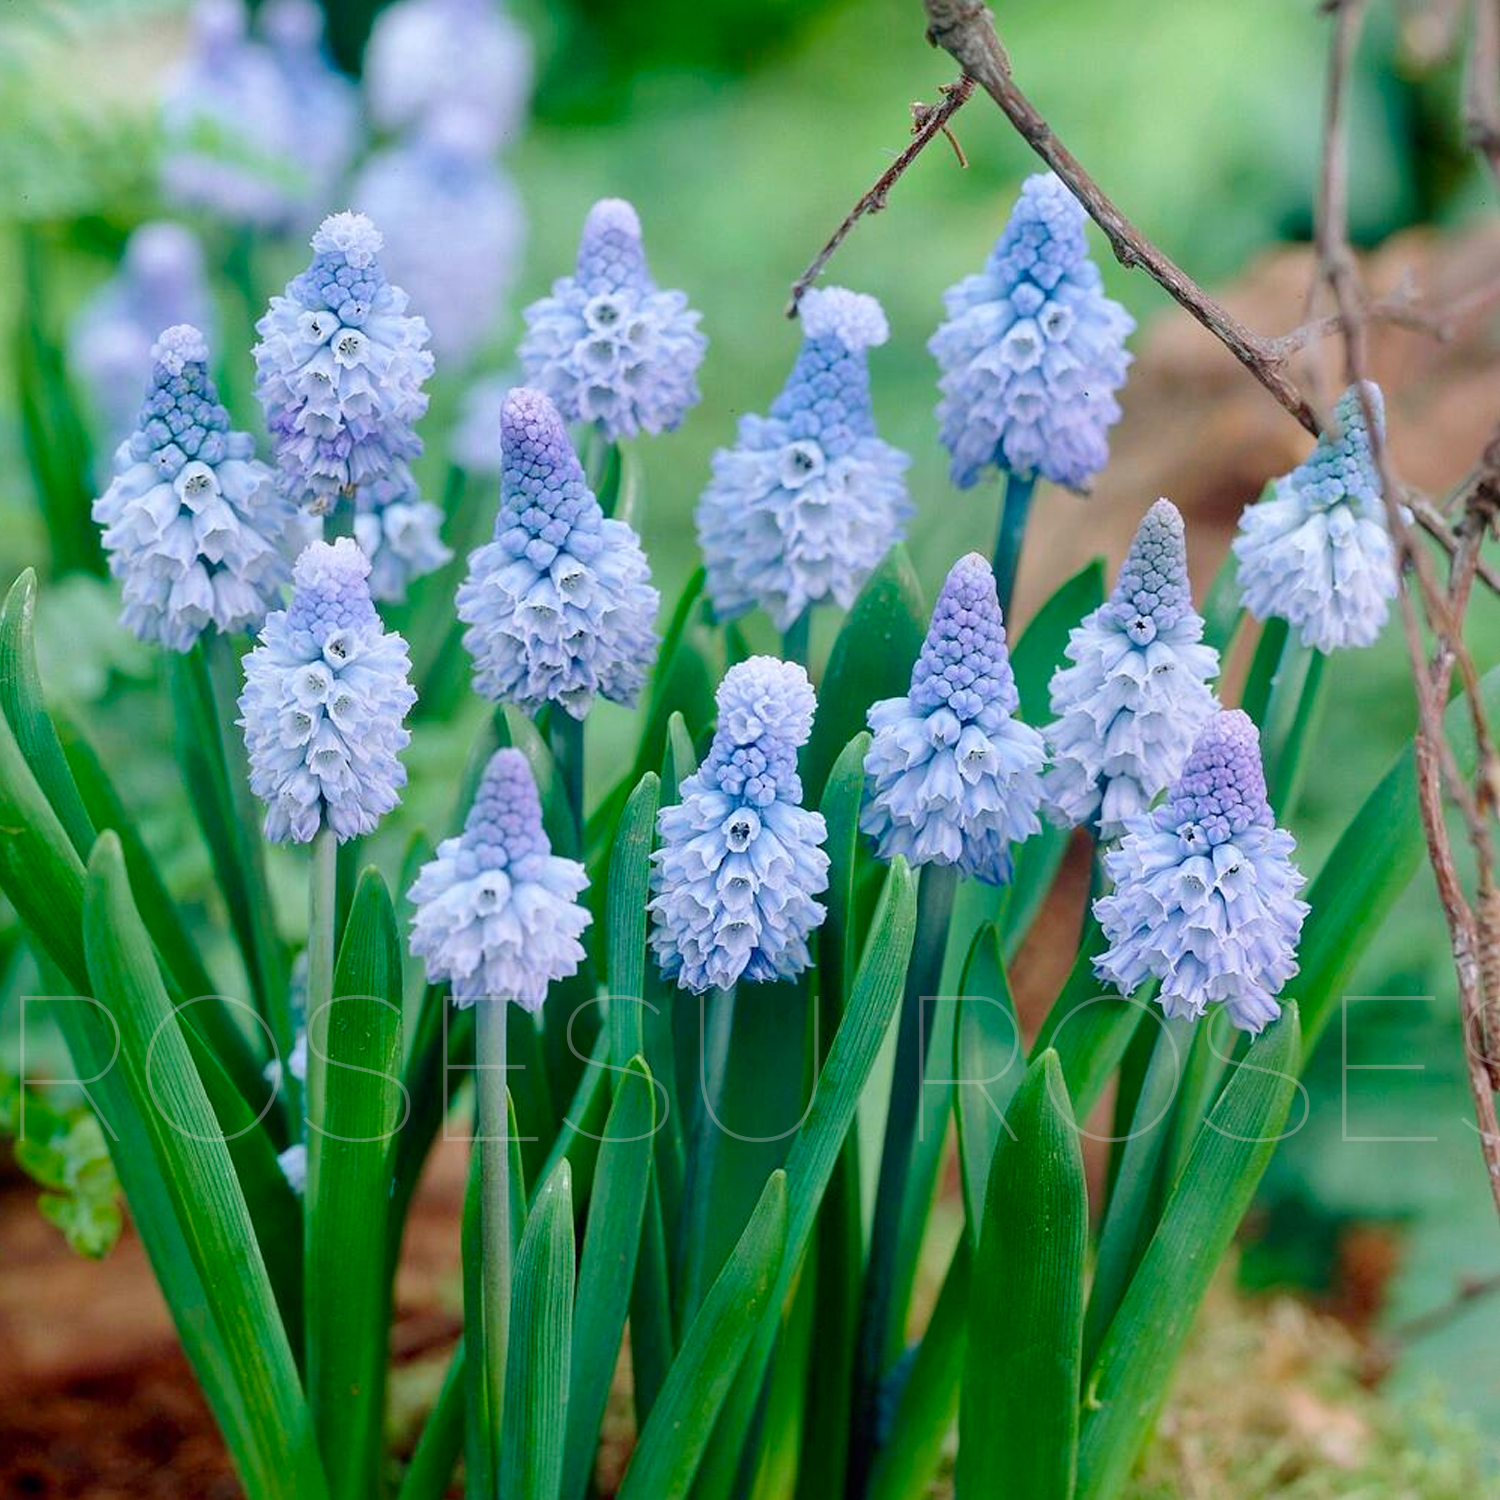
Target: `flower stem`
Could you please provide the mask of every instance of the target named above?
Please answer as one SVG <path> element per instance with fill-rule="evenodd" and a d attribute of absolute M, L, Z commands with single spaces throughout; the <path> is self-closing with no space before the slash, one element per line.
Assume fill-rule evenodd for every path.
<path fill-rule="evenodd" d="M 856 1406 L 851 1474 L 873 1462 L 879 1389 L 904 1310 L 895 1306 L 895 1279 L 901 1225 L 928 1043 L 928 1014 L 923 998 L 937 996 L 958 877 L 957 866 L 929 864 L 922 868 L 918 895 L 916 935 L 902 1002 L 895 1063 L 872 1226 L 869 1256 L 862 1295 L 859 1349 L 857 1353 Z"/>
<path fill-rule="evenodd" d="M 553 703 L 548 714 L 548 738 L 558 773 L 561 777 L 581 846 L 585 831 L 584 806 L 585 758 L 584 753 L 584 720 L 575 719 L 561 704 Z"/>
<path fill-rule="evenodd" d="M 304 1201 L 305 1251 L 310 1261 L 316 1216 L 319 1210 L 323 1123 L 326 1116 L 327 1065 L 326 1060 L 331 1003 L 333 998 L 337 893 L 337 836 L 326 824 L 314 836 L 311 853 L 307 955 L 306 1023 L 308 1040 L 306 1081 L 304 1086 L 305 1114 L 307 1122 L 307 1168 Z M 310 1337 L 314 1327 L 310 1318 L 306 1327 Z"/>
<path fill-rule="evenodd" d="M 484 1353 L 493 1449 L 497 1452 L 502 1423 L 511 1293 L 510 1156 L 506 1053 L 508 1002 L 494 997 L 477 1002 L 476 1045 L 478 1108 L 480 1131 L 481 1217 Z"/>
<path fill-rule="evenodd" d="M 993 568 L 1002 615 L 1008 622 L 1025 530 L 1037 481 L 1035 476 L 1022 476 L 1008 472 L 1001 515 L 993 556 Z"/>
<path fill-rule="evenodd" d="M 783 636 L 782 651 L 783 660 L 807 667 L 809 658 L 811 615 L 811 605 L 788 627 Z"/>

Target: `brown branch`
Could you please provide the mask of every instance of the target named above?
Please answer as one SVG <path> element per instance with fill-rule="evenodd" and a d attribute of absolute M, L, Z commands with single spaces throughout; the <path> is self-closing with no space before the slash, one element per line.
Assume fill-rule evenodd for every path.
<path fill-rule="evenodd" d="M 861 218 L 884 209 L 891 189 L 931 141 L 941 134 L 947 137 L 957 154 L 960 167 L 967 165 L 962 152 L 948 127 L 949 120 L 973 94 L 974 81 L 963 75 L 955 83 L 942 87 L 940 101 L 934 105 L 916 104 L 912 106 L 912 141 L 860 199 L 792 287 L 785 315 L 795 319 L 802 296 L 815 283 L 836 251 Z"/>
<path fill-rule="evenodd" d="M 1472 39 L 1465 79 L 1464 96 L 1464 117 L 1468 142 L 1479 153 L 1500 187 L 1500 0 L 1474 0 Z"/>

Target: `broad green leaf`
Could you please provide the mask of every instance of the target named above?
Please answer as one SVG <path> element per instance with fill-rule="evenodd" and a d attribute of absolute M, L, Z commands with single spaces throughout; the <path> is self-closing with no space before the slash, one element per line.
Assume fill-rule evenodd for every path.
<path fill-rule="evenodd" d="M 763 1415 L 753 1457 L 755 1472 L 747 1487 L 748 1500 L 786 1500 L 795 1490 L 803 1465 L 805 1439 L 816 1432 L 815 1446 L 829 1441 L 829 1434 L 813 1426 L 809 1384 L 817 1293 L 815 1257 L 809 1256 L 795 1277 L 766 1384 Z"/>
<path fill-rule="evenodd" d="M 510 1346 L 507 1352 L 504 1415 L 500 1453 L 499 1492 L 509 1500 L 558 1500 L 562 1480 L 567 1418 L 575 1275 L 571 1173 L 564 1159 L 542 1185 L 528 1217 L 515 1258 Z"/>
<path fill-rule="evenodd" d="M 1203 642 L 1220 653 L 1221 660 L 1227 656 L 1233 637 L 1243 618 L 1238 581 L 1238 563 L 1232 552 L 1226 555 L 1205 596 L 1201 611 L 1205 622 Z"/>
<path fill-rule="evenodd" d="M 564 1500 L 582 1500 L 591 1478 L 600 1429 L 619 1352 L 635 1270 L 650 1179 L 656 1112 L 656 1088 L 643 1059 L 636 1055 L 621 1076 L 600 1147 L 595 1191 L 590 1204 L 578 1274 L 577 1315 L 574 1320 L 567 1406 L 567 1437 L 561 1493 Z"/>
<path fill-rule="evenodd" d="M 752 1421 L 791 1277 L 807 1250 L 822 1201 L 855 1115 L 858 1103 L 901 1000 L 917 922 L 915 884 L 905 860 L 898 856 L 888 868 L 861 962 L 840 1027 L 818 1077 L 811 1105 L 787 1159 L 786 1173 L 791 1205 L 783 1270 L 768 1314 L 762 1318 L 707 1454 L 695 1493 L 703 1500 L 720 1500 L 731 1492 L 744 1441 Z"/>
<path fill-rule="evenodd" d="M 1161 1021 L 1122 1146 L 1099 1239 L 1085 1327 L 1085 1359 L 1092 1362 L 1155 1225 L 1154 1210 L 1159 1198 L 1164 1147 L 1170 1134 L 1170 1116 L 1177 1101 L 1195 1023 L 1182 1019 Z"/>
<path fill-rule="evenodd" d="M 1281 824 L 1287 825 L 1294 817 L 1309 749 L 1315 740 L 1321 720 L 1325 696 L 1327 655 L 1294 639 L 1287 640 L 1268 703 L 1263 748 L 1269 801 Z"/>
<path fill-rule="evenodd" d="M 539 1183 L 549 1178 L 563 1159 L 570 1163 L 575 1197 L 581 1200 L 589 1195 L 599 1150 L 599 1143 L 611 1105 L 612 1095 L 609 1076 L 616 1068 L 609 1063 L 609 1036 L 607 1031 L 600 1031 L 574 1095 L 565 1111 L 542 1168 L 535 1180 Z"/>
<path fill-rule="evenodd" d="M 96 997 L 108 1008 L 121 1032 L 118 1062 L 192 1266 L 207 1295 L 206 1306 L 230 1380 L 241 1399 L 247 1430 L 226 1432 L 248 1491 L 257 1496 L 317 1500 L 329 1493 L 318 1460 L 311 1419 L 232 1159 L 161 981 L 152 944 L 132 903 L 119 840 L 106 832 L 95 847 L 87 877 L 84 923 L 87 964 Z"/>
<path fill-rule="evenodd" d="M 992 1156 L 1006 1129 L 1006 1113 L 1024 1072 L 1021 1037 L 995 928 L 987 925 L 977 933 L 962 971 L 958 1017 L 954 1032 L 954 1104 L 966 1216 L 971 1234 L 977 1236 Z"/>
<path fill-rule="evenodd" d="M 664 1385 L 675 1354 L 674 1310 L 670 1280 L 668 1244 L 658 1186 L 658 1175 L 654 1172 L 649 1182 L 629 1314 L 633 1397 L 637 1430 L 642 1430 Z"/>
<path fill-rule="evenodd" d="M 1264 730 L 1275 680 L 1286 652 L 1289 634 L 1287 622 L 1279 618 L 1273 618 L 1263 624 L 1241 696 L 1241 705 L 1258 727 Z"/>
<path fill-rule="evenodd" d="M 963 1234 L 957 1244 L 932 1315 L 895 1404 L 888 1435 L 877 1454 L 870 1478 L 869 1500 L 928 1500 L 942 1451 L 958 1413 L 962 1373 L 967 1344 L 972 1262 L 971 1239 Z"/>
<path fill-rule="evenodd" d="M 1195 1026 L 1191 1047 L 1184 1059 L 1181 1083 L 1175 1099 L 1161 1177 L 1163 1198 L 1177 1181 L 1188 1159 L 1202 1124 L 1218 1095 L 1228 1065 L 1243 1035 L 1234 1031 L 1227 1012 L 1223 1007 L 1216 1007 Z"/>
<path fill-rule="evenodd" d="M 645 1054 L 644 1002 L 650 863 L 660 796 L 660 782 L 655 772 L 646 772 L 630 797 L 612 835 L 606 915 L 606 942 L 611 1056 L 621 1060 Z M 622 1072 L 616 1075 L 617 1089 L 628 1075 Z"/>
<path fill-rule="evenodd" d="M 975 1257 L 960 1423 L 957 1488 L 963 1496 L 1013 1496 L 1020 1500 L 1071 1500 L 1076 1475 L 1084 1277 L 1088 1232 L 1088 1204 L 1081 1145 L 1057 1054 L 1045 1050 L 1029 1068 L 1012 1104 L 1013 1135 L 995 1150 Z"/>
<path fill-rule="evenodd" d="M 380 874 L 368 868 L 360 878 L 338 958 L 332 1004 L 326 1020 L 326 1104 L 323 1123 L 309 1125 L 306 1212 L 307 1269 L 306 1278 L 307 1386 L 333 1498 L 364 1500 L 379 1488 L 389 1316 L 389 1277 L 384 1253 L 390 1196 L 387 1166 L 391 1138 L 404 1126 L 408 1105 L 398 1081 L 401 1050 L 401 951 L 390 898 Z M 310 1043 L 324 1029 L 309 1025 Z"/>
<path fill-rule="evenodd" d="M 1297 1006 L 1289 1002 L 1281 1017 L 1258 1038 L 1226 1087 L 1197 1141 L 1118 1309 L 1086 1381 L 1077 1496 L 1082 1500 L 1111 1500 L 1119 1494 L 1171 1388 L 1172 1372 L 1205 1293 L 1251 1200 L 1286 1123 L 1302 1055 Z"/>
<path fill-rule="evenodd" d="M 1012 648 L 1011 661 L 1020 698 L 1020 718 L 1037 727 L 1051 720 L 1050 683 L 1055 671 L 1066 664 L 1064 654 L 1070 631 L 1105 600 L 1103 562 L 1095 558 L 1062 584 L 1031 619 Z"/>
<path fill-rule="evenodd" d="M 769 1178 L 757 1206 L 725 1266 L 709 1290 L 687 1330 L 681 1348 L 643 1430 L 618 1493 L 618 1500 L 655 1500 L 686 1495 L 722 1405 L 756 1331 L 766 1318 L 775 1321 L 788 1233 L 788 1175 L 778 1170 Z"/>
<path fill-rule="evenodd" d="M 927 628 L 927 607 L 905 548 L 897 545 L 870 576 L 845 619 L 834 644 L 819 690 L 818 712 L 809 743 L 802 757 L 802 779 L 807 803 L 819 801 L 832 767 L 851 739 L 865 729 L 867 710 L 877 700 L 904 695 Z"/>

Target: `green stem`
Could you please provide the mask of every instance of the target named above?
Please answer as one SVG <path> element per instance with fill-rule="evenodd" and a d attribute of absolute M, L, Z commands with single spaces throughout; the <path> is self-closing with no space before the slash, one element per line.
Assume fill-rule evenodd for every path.
<path fill-rule="evenodd" d="M 930 864 L 922 869 L 918 895 L 916 932 L 900 1015 L 894 1072 L 872 1224 L 869 1257 L 862 1294 L 859 1348 L 857 1356 L 856 1399 L 848 1494 L 860 1495 L 875 1455 L 878 1399 L 882 1378 L 903 1331 L 898 1325 L 895 1286 L 902 1216 L 921 1096 L 923 1067 L 928 1043 L 928 1012 L 923 1000 L 938 994 L 958 875 L 957 866 Z"/>
<path fill-rule="evenodd" d="M 584 720 L 575 719 L 561 704 L 555 703 L 549 706 L 547 732 L 551 750 L 568 799 L 569 806 L 581 841 L 585 830 L 584 809 L 585 762 L 584 745 Z"/>
<path fill-rule="evenodd" d="M 305 1116 L 307 1123 L 307 1167 L 305 1193 L 305 1253 L 311 1265 L 314 1227 L 319 1206 L 324 1121 L 326 1117 L 327 1053 L 331 1003 L 333 999 L 337 892 L 337 837 L 331 827 L 324 825 L 313 838 L 309 879 L 309 920 L 307 950 L 307 989 L 306 1022 L 308 1040 L 305 1091 Z M 310 1317 L 307 1323 L 308 1339 L 313 1337 L 314 1324 Z M 317 1364 L 309 1348 L 308 1367 Z"/>
<path fill-rule="evenodd" d="M 1037 481 L 1035 475 L 1027 477 L 1008 472 L 1001 515 L 993 555 L 993 568 L 1002 615 L 1008 622 L 1024 536 Z"/>
<path fill-rule="evenodd" d="M 812 614 L 810 605 L 788 628 L 783 636 L 782 655 L 784 660 L 807 667 L 809 660 L 810 632 Z"/>
<path fill-rule="evenodd" d="M 486 1373 L 492 1451 L 498 1452 L 502 1421 L 511 1296 L 510 1153 L 506 1063 L 508 1001 L 495 998 L 478 1002 L 476 1022 L 477 1082 L 480 1139 L 482 1275 Z"/>
<path fill-rule="evenodd" d="M 681 1269 L 678 1289 L 677 1326 L 687 1328 L 707 1288 L 705 1258 L 709 1237 L 705 1223 L 714 1203 L 713 1186 L 725 1092 L 733 1036 L 736 995 L 733 987 L 711 990 L 699 999 L 703 1021 L 699 1034 L 701 1050 L 694 1085 L 702 1092 L 694 1115 L 695 1127 L 690 1149 L 679 1232 L 678 1258 Z"/>

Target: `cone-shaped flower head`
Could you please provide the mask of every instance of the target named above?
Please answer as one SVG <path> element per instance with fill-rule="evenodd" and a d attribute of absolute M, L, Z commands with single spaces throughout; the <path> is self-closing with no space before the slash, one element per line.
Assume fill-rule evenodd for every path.
<path fill-rule="evenodd" d="M 475 664 L 475 691 L 497 702 L 515 702 L 530 711 L 551 700 L 582 720 L 596 695 L 632 705 L 640 690 L 656 647 L 655 618 L 659 600 L 637 537 L 627 524 L 602 515 L 555 406 L 537 390 L 521 387 L 507 393 L 501 415 L 501 499 L 493 540 L 470 554 L 468 575 L 457 593 L 457 615 L 469 628 L 462 639 Z"/>
<path fill-rule="evenodd" d="M 465 363 L 493 328 L 513 283 L 525 235 L 525 220 L 519 197 L 506 173 L 496 164 L 484 139 L 484 120 L 473 110 L 451 106 L 428 119 L 411 138 L 373 155 L 363 167 L 351 196 L 357 207 L 381 225 L 385 243 L 381 259 L 391 279 L 403 287 L 424 313 L 434 351 L 446 367 Z"/>
<path fill-rule="evenodd" d="M 128 238 L 118 272 L 100 287 L 81 308 L 69 332 L 69 356 L 72 369 L 81 380 L 113 446 L 130 433 L 140 394 L 151 376 L 153 346 L 162 329 L 185 323 L 210 331 L 214 312 L 204 275 L 202 251 L 196 237 L 184 226 L 166 221 L 155 221 L 139 226 Z"/>
<path fill-rule="evenodd" d="M 1171 501 L 1160 499 L 1143 519 L 1111 596 L 1071 631 L 1065 656 L 1074 664 L 1056 671 L 1051 683 L 1051 707 L 1056 720 L 1044 731 L 1052 764 L 1043 781 L 1048 815 L 1068 827 L 1097 817 L 1102 837 L 1117 837 L 1126 819 L 1144 810 L 1177 776 L 1202 725 L 1219 706 L 1208 683 L 1218 672 L 1218 652 L 1202 644 L 1203 620 L 1193 607 L 1187 569 L 1183 519 Z"/>
<path fill-rule="evenodd" d="M 903 478 L 910 458 L 877 436 L 871 400 L 867 353 L 889 337 L 885 317 L 876 299 L 839 288 L 808 291 L 801 304 L 804 342 L 787 383 L 766 417 L 747 415 L 740 419 L 737 446 L 714 454 L 712 480 L 700 500 L 697 515 L 700 544 L 707 562 L 707 585 L 719 617 L 729 619 L 759 604 L 783 631 L 814 604 L 832 602 L 848 609 L 870 572 L 902 535 L 911 508 Z"/>
<path fill-rule="evenodd" d="M 424 320 L 407 314 L 407 294 L 387 280 L 380 263 L 381 235 L 365 215 L 345 212 L 328 217 L 311 240 L 314 256 L 309 268 L 291 281 L 256 326 L 262 340 L 255 348 L 258 393 L 275 447 L 282 483 L 289 497 L 319 514 L 331 510 L 341 495 L 358 495 L 360 488 L 403 471 L 407 461 L 422 451 L 413 425 L 426 411 L 428 398 L 421 387 L 434 368 Z"/>
<path fill-rule="evenodd" d="M 620 199 L 604 199 L 594 205 L 584 224 L 575 273 L 555 281 L 551 293 L 525 309 L 527 333 L 518 351 L 528 382 L 548 394 L 566 419 L 597 424 L 611 441 L 675 428 L 700 397 L 695 375 L 708 344 L 683 291 L 658 289 L 647 264 L 639 220 L 633 206 Z"/>
<path fill-rule="evenodd" d="M 421 126 L 434 114 L 455 105 L 474 111 L 484 122 L 486 151 L 491 151 L 517 132 L 529 105 L 533 73 L 532 47 L 526 32 L 492 0 L 398 0 L 378 11 L 365 53 L 363 75 L 371 117 L 385 130 L 395 132 Z"/>
<path fill-rule="evenodd" d="M 984 270 L 959 282 L 944 295 L 948 318 L 928 344 L 941 369 L 939 416 L 942 441 L 951 454 L 950 476 L 959 487 L 972 487 L 990 464 L 1023 477 L 1038 475 L 1060 485 L 1083 489 L 1108 460 L 1107 430 L 1121 415 L 1115 398 L 1131 358 L 1123 344 L 1136 325 L 1122 307 L 1102 293 L 1099 270 L 1088 255 L 1084 212 L 1065 185 L 1051 173 L 1029 177 Z"/>
<path fill-rule="evenodd" d="M 251 788 L 266 806 L 265 835 L 275 842 L 309 842 L 326 822 L 342 841 L 368 833 L 396 804 L 407 774 L 397 757 L 411 738 L 403 722 L 416 697 L 408 682 L 409 662 L 404 639 L 383 630 L 368 589 L 369 560 L 351 539 L 312 543 L 295 563 L 291 607 L 268 616 L 257 647 L 244 658 L 246 684 L 239 703 L 249 757 Z"/>
<path fill-rule="evenodd" d="M 868 786 L 860 823 L 884 861 L 901 854 L 914 866 L 932 863 L 958 866 L 962 872 L 991 884 L 1005 884 L 1012 876 L 1011 846 L 1039 831 L 1038 809 L 1045 752 L 1041 734 L 1015 717 L 1019 703 L 991 566 L 972 552 L 953 565 L 938 598 L 907 696 L 876 702 L 867 717 L 874 738 L 864 764 Z"/>
<path fill-rule="evenodd" d="M 234 430 L 207 371 L 207 347 L 198 329 L 180 324 L 164 331 L 153 348 L 150 386 L 135 429 L 115 453 L 113 482 L 93 506 L 113 574 L 123 582 L 123 623 L 139 638 L 186 653 L 206 628 L 230 631 L 257 628 L 288 577 L 282 547 L 294 511 L 278 493 L 271 469 L 255 458 L 252 436 Z"/>
<path fill-rule="evenodd" d="M 728 671 L 718 691 L 718 726 L 709 755 L 697 773 L 682 782 L 680 802 L 659 813 L 660 848 L 652 856 L 652 945 L 663 973 L 693 992 L 793 977 L 810 963 L 807 938 L 826 916 L 816 898 L 827 886 L 826 826 L 821 815 L 803 809 L 796 753 L 809 737 L 815 709 L 814 693 L 802 667 L 767 657 L 753 657 Z"/>
<path fill-rule="evenodd" d="M 430 983 L 449 982 L 454 1003 L 465 1008 L 479 1001 L 514 1001 L 533 1013 L 541 1007 L 551 982 L 574 974 L 585 955 L 579 938 L 592 918 L 576 899 L 589 882 L 582 864 L 554 855 L 543 827 L 538 792 L 524 753 L 508 748 L 497 751 L 486 768 L 462 835 L 442 841 L 434 858 L 423 867 L 408 896 L 415 907 L 411 951 L 424 961 Z"/>
<path fill-rule="evenodd" d="M 1305 645 L 1327 652 L 1343 647 L 1372 645 L 1383 626 L 1398 588 L 1396 561 L 1380 479 L 1358 390 L 1350 386 L 1335 406 L 1333 428 L 1299 467 L 1275 482 L 1272 496 L 1244 509 L 1233 548 L 1239 563 L 1238 576 L 1244 604 L 1258 618 L 1282 617 L 1299 631 Z M 1378 423 L 1383 421 L 1383 401 L 1378 387 L 1368 381 L 1364 388 Z"/>
<path fill-rule="evenodd" d="M 1217 712 L 1204 727 L 1165 803 L 1128 821 L 1125 839 L 1104 857 L 1115 890 L 1095 903 L 1094 911 L 1111 946 L 1094 964 L 1098 975 L 1128 996 L 1153 977 L 1160 982 L 1158 1000 L 1169 1017 L 1197 1018 L 1214 1002 L 1225 1005 L 1237 1027 L 1255 1034 L 1280 1013 L 1275 997 L 1297 970 L 1295 950 L 1308 906 L 1296 897 L 1305 880 L 1291 860 L 1295 841 L 1277 826 L 1267 800 L 1257 732 L 1249 716 L 1237 710 Z"/>

